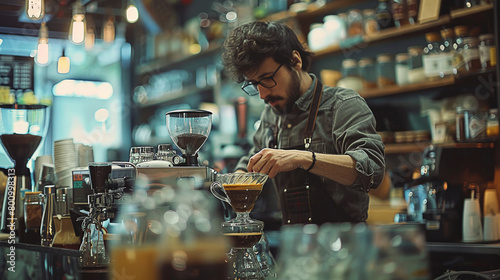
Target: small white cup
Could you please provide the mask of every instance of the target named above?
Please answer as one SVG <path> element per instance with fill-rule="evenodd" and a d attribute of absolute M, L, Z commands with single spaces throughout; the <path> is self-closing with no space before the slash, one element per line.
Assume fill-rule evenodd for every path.
<path fill-rule="evenodd" d="M 483 240 L 486 241 L 495 241 L 499 239 L 498 232 L 497 220 L 497 215 L 485 215 L 484 217 L 484 221 Z"/>
<path fill-rule="evenodd" d="M 479 201 L 478 199 L 469 199 L 464 200 L 463 220 L 463 224 L 462 233 L 464 242 L 479 242 L 483 240 L 481 216 Z"/>

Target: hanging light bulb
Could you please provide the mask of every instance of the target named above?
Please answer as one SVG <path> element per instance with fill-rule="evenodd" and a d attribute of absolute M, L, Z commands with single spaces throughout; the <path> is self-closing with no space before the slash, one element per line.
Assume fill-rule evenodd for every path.
<path fill-rule="evenodd" d="M 137 8 L 131 0 L 126 10 L 126 18 L 129 23 L 136 23 L 139 18 L 139 13 Z"/>
<path fill-rule="evenodd" d="M 37 48 L 36 61 L 39 65 L 44 66 L 48 64 L 49 60 L 49 50 L 48 41 L 49 35 L 48 28 L 45 23 L 46 22 L 42 22 L 39 32 L 39 36 Z"/>
<path fill-rule="evenodd" d="M 110 16 L 105 24 L 103 28 L 103 40 L 107 43 L 111 43 L 114 41 L 115 37 L 115 33 L 114 18 L 111 16 Z"/>
<path fill-rule="evenodd" d="M 95 28 L 91 27 L 87 29 L 85 37 L 85 49 L 87 50 L 92 50 L 95 44 L 95 34 L 94 29 Z"/>
<path fill-rule="evenodd" d="M 66 57 L 65 54 L 65 50 L 63 47 L 62 56 L 59 58 L 58 63 L 58 73 L 63 74 L 65 74 L 69 72 L 70 68 L 70 61 L 69 57 Z"/>
<path fill-rule="evenodd" d="M 85 13 L 83 8 L 79 1 L 78 1 L 74 3 L 73 8 L 73 15 L 68 37 L 71 42 L 75 44 L 81 44 L 84 42 L 85 38 L 86 28 Z"/>
<path fill-rule="evenodd" d="M 32 20 L 38 20 L 44 17 L 44 7 L 45 5 L 44 0 L 26 0 L 25 11 L 26 11 L 26 15 Z"/>

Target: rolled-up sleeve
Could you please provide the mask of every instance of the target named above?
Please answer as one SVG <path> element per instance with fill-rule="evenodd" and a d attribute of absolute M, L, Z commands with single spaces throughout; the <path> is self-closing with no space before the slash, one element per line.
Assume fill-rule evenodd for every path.
<path fill-rule="evenodd" d="M 376 124 L 374 116 L 363 98 L 358 95 L 355 95 L 340 101 L 334 110 L 333 134 L 333 138 L 340 150 L 339 153 L 351 156 L 356 162 L 355 167 L 359 175 L 357 180 L 351 186 L 363 191 L 368 191 L 372 188 L 377 188 L 381 183 L 383 179 L 385 170 L 385 162 L 384 145 L 380 137 L 376 132 Z"/>

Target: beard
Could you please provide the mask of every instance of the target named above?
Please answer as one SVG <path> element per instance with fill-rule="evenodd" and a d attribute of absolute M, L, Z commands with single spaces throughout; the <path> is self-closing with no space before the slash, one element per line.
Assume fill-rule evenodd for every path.
<path fill-rule="evenodd" d="M 273 107 L 277 110 L 282 114 L 286 114 L 286 113 L 291 111 L 296 101 L 300 98 L 301 94 L 300 89 L 300 81 L 298 75 L 292 75 L 288 86 L 286 91 L 287 93 L 286 99 L 287 99 L 285 104 L 284 107 Z M 285 99 L 285 97 L 279 96 L 270 96 L 269 98 L 264 101 L 267 105 L 268 103 Z"/>

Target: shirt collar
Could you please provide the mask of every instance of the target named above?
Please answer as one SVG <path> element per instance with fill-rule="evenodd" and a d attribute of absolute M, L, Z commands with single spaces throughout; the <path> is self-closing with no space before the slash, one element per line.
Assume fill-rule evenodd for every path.
<path fill-rule="evenodd" d="M 314 74 L 310 73 L 309 74 L 312 79 L 312 82 L 310 86 L 302 96 L 295 102 L 295 106 L 293 107 L 296 107 L 303 111 L 307 111 L 312 101 L 312 99 L 316 83 L 317 78 Z"/>

